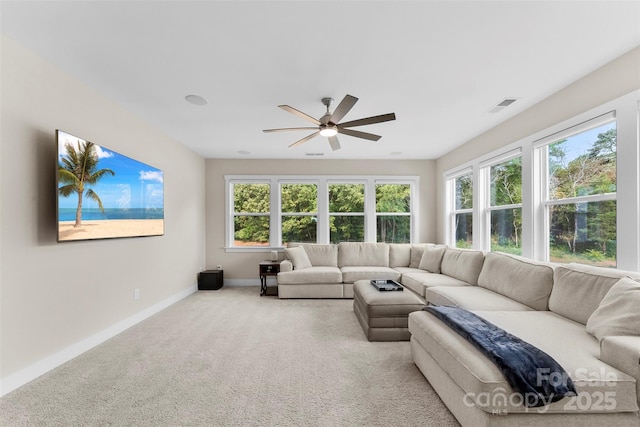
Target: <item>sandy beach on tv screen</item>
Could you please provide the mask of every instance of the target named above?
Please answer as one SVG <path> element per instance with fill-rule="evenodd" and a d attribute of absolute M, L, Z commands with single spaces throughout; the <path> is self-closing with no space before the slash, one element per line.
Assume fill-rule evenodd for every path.
<path fill-rule="evenodd" d="M 105 238 L 134 237 L 164 235 L 164 227 L 162 219 L 138 219 L 136 220 L 94 220 L 82 221 L 82 225 L 78 228 L 74 228 L 74 221 L 63 221 L 59 222 L 59 240 L 63 241 L 72 240 L 99 239 Z"/>

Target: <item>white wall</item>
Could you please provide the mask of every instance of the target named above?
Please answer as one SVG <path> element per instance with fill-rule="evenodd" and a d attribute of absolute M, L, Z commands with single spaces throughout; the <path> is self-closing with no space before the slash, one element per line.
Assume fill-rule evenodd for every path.
<path fill-rule="evenodd" d="M 204 212 L 205 160 L 105 98 L 82 83 L 4 37 L 1 41 L 1 78 L 0 221 L 0 392 L 5 393 L 79 352 L 169 303 L 195 290 L 197 273 L 204 262 Z M 165 182 L 165 236 L 63 243 L 56 243 L 55 182 L 56 168 L 55 129 L 61 129 L 163 170 Z M 133 301 L 134 288 L 140 288 L 140 300 Z"/>
<path fill-rule="evenodd" d="M 431 160 L 320 160 L 236 160 L 208 159 L 206 163 L 206 219 L 207 223 L 206 230 L 206 268 L 213 269 L 218 265 L 223 265 L 225 282 L 229 280 L 238 284 L 249 279 L 258 283 L 258 262 L 269 258 L 269 254 L 264 252 L 232 253 L 225 252 L 225 200 L 224 175 L 231 175 L 390 175 L 419 176 L 420 203 L 419 208 L 419 241 L 424 242 L 433 242 L 436 237 L 435 224 L 436 220 L 435 199 L 435 161 Z"/>
<path fill-rule="evenodd" d="M 640 89 L 640 47 L 631 51 L 577 81 L 525 111 L 467 142 L 438 159 L 436 163 L 437 195 L 437 239 L 444 242 L 445 206 L 444 173 L 477 158 L 484 156 L 510 144 L 517 142 L 618 98 Z M 629 158 L 621 159 L 626 165 L 636 163 L 636 173 L 630 178 L 637 177 L 637 146 L 636 153 Z M 638 215 L 637 204 L 634 213 Z M 633 202 L 637 203 L 637 193 Z"/>

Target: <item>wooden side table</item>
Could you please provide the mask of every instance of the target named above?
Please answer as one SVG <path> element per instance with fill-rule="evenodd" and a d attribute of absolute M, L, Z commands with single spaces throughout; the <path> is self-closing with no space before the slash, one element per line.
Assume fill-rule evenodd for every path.
<path fill-rule="evenodd" d="M 264 261 L 259 263 L 259 275 L 261 283 L 260 296 L 267 295 L 267 279 L 270 275 L 276 277 L 280 270 L 280 265 L 281 261 Z"/>

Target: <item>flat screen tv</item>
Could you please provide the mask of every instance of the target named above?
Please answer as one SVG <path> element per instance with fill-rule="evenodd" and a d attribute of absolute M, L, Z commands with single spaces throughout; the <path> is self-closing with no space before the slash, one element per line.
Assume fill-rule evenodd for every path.
<path fill-rule="evenodd" d="M 82 139 L 57 129 L 56 133 L 57 155 L 57 209 L 58 227 L 57 238 L 58 242 L 85 240 L 151 236 L 159 236 L 164 234 L 164 194 L 163 171 L 91 142 Z"/>

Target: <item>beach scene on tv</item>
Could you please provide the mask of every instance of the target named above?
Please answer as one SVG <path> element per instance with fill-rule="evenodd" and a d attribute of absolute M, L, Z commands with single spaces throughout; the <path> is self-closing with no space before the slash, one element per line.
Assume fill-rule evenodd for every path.
<path fill-rule="evenodd" d="M 155 236 L 164 235 L 164 187 L 162 170 L 155 168 L 103 147 L 61 131 L 57 131 L 58 157 L 58 241 L 65 241 L 130 237 Z"/>

